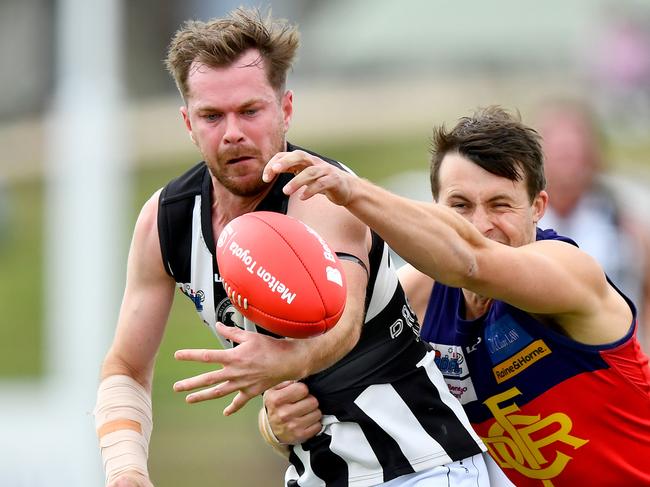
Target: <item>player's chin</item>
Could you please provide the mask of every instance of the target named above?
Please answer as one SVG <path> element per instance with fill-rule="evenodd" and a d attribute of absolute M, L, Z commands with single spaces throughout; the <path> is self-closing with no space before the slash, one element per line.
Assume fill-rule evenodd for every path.
<path fill-rule="evenodd" d="M 232 193 L 238 196 L 248 197 L 257 195 L 267 189 L 270 183 L 262 182 L 261 173 L 257 176 L 250 175 L 242 177 L 230 177 L 226 182 L 222 181 L 225 187 Z"/>

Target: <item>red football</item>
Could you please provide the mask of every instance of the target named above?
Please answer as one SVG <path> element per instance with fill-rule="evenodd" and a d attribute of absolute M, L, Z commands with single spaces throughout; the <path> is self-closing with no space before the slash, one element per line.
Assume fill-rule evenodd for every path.
<path fill-rule="evenodd" d="M 217 262 L 224 287 L 232 303 L 245 317 L 271 332 L 285 337 L 304 338 L 324 333 L 335 325 L 343 312 L 346 300 L 346 283 L 341 263 L 325 241 L 311 227 L 296 219 L 280 213 L 260 211 L 245 214 L 232 220 L 222 231 L 217 241 Z"/>

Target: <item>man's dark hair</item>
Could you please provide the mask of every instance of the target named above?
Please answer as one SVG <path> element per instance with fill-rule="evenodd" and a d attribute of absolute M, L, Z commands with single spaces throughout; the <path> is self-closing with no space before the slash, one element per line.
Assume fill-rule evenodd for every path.
<path fill-rule="evenodd" d="M 477 110 L 471 117 L 462 117 L 454 128 L 448 131 L 443 124 L 433 130 L 431 154 L 432 154 L 430 175 L 432 195 L 436 201 L 439 196 L 439 172 L 442 160 L 448 153 L 456 153 L 468 159 L 490 173 L 515 181 L 525 180 L 529 197 L 531 202 L 546 186 L 541 138 L 535 130 L 523 124 L 519 116 L 515 117 L 497 105 Z"/>

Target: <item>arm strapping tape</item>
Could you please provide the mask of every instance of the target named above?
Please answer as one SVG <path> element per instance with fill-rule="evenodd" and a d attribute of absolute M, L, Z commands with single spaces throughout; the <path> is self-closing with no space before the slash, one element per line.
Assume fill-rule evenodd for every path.
<path fill-rule="evenodd" d="M 114 375 L 108 377 L 101 382 L 98 390 L 96 406 L 94 412 L 96 428 L 105 471 L 107 484 L 113 481 L 120 475 L 128 471 L 136 471 L 148 478 L 147 462 L 149 442 L 153 426 L 151 401 L 150 394 L 134 379 L 125 375 Z"/>
<path fill-rule="evenodd" d="M 289 456 L 289 445 L 280 442 L 274 433 L 270 425 L 265 407 L 263 405 L 258 415 L 258 428 L 262 437 L 267 444 L 273 448 L 275 452 L 286 458 Z"/>

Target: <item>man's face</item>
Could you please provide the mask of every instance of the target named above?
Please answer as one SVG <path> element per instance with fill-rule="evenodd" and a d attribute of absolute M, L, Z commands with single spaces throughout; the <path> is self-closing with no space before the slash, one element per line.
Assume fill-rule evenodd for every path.
<path fill-rule="evenodd" d="M 188 82 L 187 106 L 180 109 L 191 137 L 201 152 L 213 176 L 229 191 L 240 196 L 252 196 L 260 193 L 267 185 L 261 181 L 262 170 L 267 161 L 278 152 L 285 150 L 285 136 L 292 114 L 292 93 L 287 91 L 278 101 L 278 95 L 268 82 L 263 62 L 259 58 L 258 50 L 249 50 L 230 66 L 215 68 L 196 63 L 191 65 Z"/>
<path fill-rule="evenodd" d="M 597 162 L 595 157 L 596 145 L 595 135 L 591 133 L 588 125 L 579 114 L 557 110 L 548 112 L 541 118 L 540 131 L 543 138 L 543 147 L 545 155 L 545 166 L 549 192 L 552 196 L 552 205 L 563 214 L 570 213 L 581 196 L 591 185 L 597 169 Z"/>
<path fill-rule="evenodd" d="M 456 153 L 449 153 L 443 159 L 439 173 L 440 190 L 438 202 L 453 209 L 469 221 L 487 238 L 510 246 L 517 247 L 534 241 L 536 224 L 543 214 L 547 200 L 546 192 L 542 191 L 531 205 L 525 181 L 514 181 L 489 173 L 466 158 Z"/>

